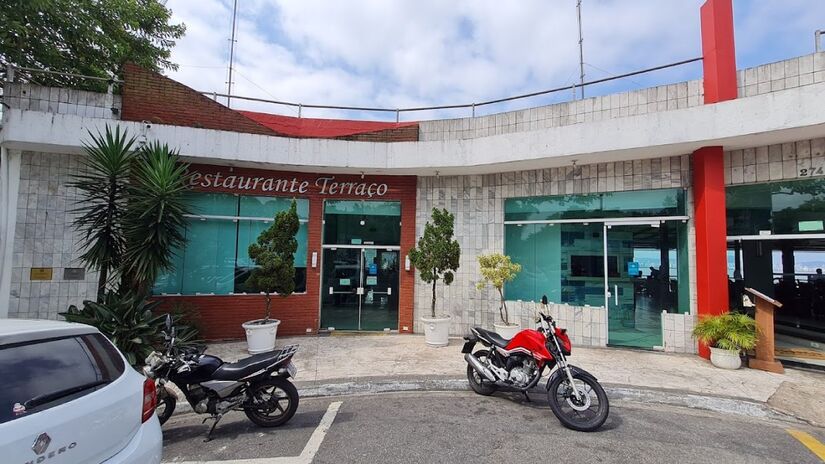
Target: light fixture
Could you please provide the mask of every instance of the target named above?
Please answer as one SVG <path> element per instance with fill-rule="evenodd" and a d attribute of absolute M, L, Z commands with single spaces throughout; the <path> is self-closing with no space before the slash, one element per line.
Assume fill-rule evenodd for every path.
<path fill-rule="evenodd" d="M 363 179 L 365 178 L 365 174 L 362 170 L 360 173 L 360 178 Z"/>
<path fill-rule="evenodd" d="M 312 268 L 316 268 L 317 267 L 317 263 L 318 253 L 316 252 L 312 252 L 311 261 L 311 266 Z"/>
<path fill-rule="evenodd" d="M 360 220 L 360 225 L 363 226 L 365 225 L 365 221 L 364 220 Z"/>
<path fill-rule="evenodd" d="M 406 255 L 405 258 L 405 269 L 406 271 L 410 271 L 411 267 L 411 263 L 410 259 L 408 255 Z"/>

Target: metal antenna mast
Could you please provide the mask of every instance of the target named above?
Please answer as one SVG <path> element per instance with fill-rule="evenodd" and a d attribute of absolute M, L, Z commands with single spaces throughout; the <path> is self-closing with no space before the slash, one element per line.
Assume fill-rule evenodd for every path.
<path fill-rule="evenodd" d="M 581 10 L 582 0 L 577 0 L 577 17 L 578 25 L 579 41 L 580 69 L 580 78 L 581 98 L 584 99 L 584 82 L 585 76 L 583 56 L 583 46 L 582 27 Z"/>
<path fill-rule="evenodd" d="M 234 0 L 233 9 L 232 22 L 232 26 L 230 42 L 230 51 L 228 71 L 227 92 L 227 107 L 231 106 L 230 105 L 232 85 L 233 83 L 232 79 L 233 67 L 235 39 L 236 26 L 237 4 L 237 0 Z"/>

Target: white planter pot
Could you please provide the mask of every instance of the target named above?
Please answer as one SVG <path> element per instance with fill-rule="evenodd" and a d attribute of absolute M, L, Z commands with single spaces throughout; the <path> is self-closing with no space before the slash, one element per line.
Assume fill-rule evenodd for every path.
<path fill-rule="evenodd" d="M 427 345 L 434 347 L 440 347 L 447 346 L 449 342 L 449 330 L 450 316 L 432 318 L 426 317 L 420 317 L 424 325 L 425 339 Z"/>
<path fill-rule="evenodd" d="M 507 325 L 499 323 L 494 323 L 495 332 L 502 336 L 504 338 L 509 340 L 513 338 L 521 329 L 519 324 L 513 324 Z"/>
<path fill-rule="evenodd" d="M 263 319 L 245 322 L 241 327 L 245 330 L 248 346 L 248 352 L 251 354 L 256 354 L 274 350 L 277 331 L 277 329 L 281 321 L 276 319 L 270 319 L 267 323 L 263 323 Z"/>
<path fill-rule="evenodd" d="M 710 359 L 713 365 L 720 368 L 733 370 L 741 368 L 741 360 L 739 351 L 735 350 L 727 350 L 719 348 L 710 347 L 711 354 Z"/>

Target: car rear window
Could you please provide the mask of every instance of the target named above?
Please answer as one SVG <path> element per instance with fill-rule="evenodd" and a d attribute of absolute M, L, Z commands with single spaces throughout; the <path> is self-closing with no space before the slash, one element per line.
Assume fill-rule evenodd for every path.
<path fill-rule="evenodd" d="M 123 360 L 116 348 L 100 333 L 78 336 L 43 340 L 22 344 L 0 347 L 0 377 L 2 384 L 0 391 L 0 424 L 62 404 L 90 393 L 121 376 L 125 368 Z"/>

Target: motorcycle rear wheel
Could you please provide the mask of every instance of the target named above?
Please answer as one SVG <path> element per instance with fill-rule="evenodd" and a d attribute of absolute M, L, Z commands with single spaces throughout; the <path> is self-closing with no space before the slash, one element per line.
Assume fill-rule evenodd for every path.
<path fill-rule="evenodd" d="M 161 425 L 163 425 L 172 415 L 176 406 L 176 396 L 167 390 L 165 386 L 158 390 L 157 405 L 155 411 Z"/>
<path fill-rule="evenodd" d="M 289 421 L 296 411 L 299 403 L 299 397 L 296 387 L 286 379 L 279 377 L 271 377 L 249 386 L 249 394 L 253 399 L 254 403 L 249 403 L 244 406 L 244 412 L 253 423 L 262 427 L 274 427 L 279 426 Z"/>
<path fill-rule="evenodd" d="M 563 426 L 572 430 L 588 432 L 596 430 L 603 425 L 609 415 L 609 403 L 606 393 L 601 385 L 592 377 L 578 373 L 573 373 L 575 387 L 579 390 L 582 400 L 577 401 L 566 375 L 558 375 L 551 381 L 548 391 L 548 400 L 552 411 Z"/>
<path fill-rule="evenodd" d="M 486 379 L 469 364 L 467 366 L 467 376 L 468 382 L 472 390 L 478 394 L 485 396 L 489 396 L 496 391 L 497 387 Z M 472 354 L 480 360 L 486 359 L 489 355 L 489 350 L 479 350 Z"/>

